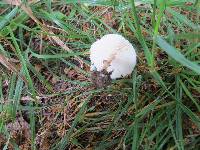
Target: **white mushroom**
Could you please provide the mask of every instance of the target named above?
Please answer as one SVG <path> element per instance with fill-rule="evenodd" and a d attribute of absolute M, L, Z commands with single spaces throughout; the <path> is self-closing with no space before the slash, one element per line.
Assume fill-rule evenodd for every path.
<path fill-rule="evenodd" d="M 136 64 L 136 53 L 131 43 L 122 36 L 118 34 L 108 34 L 103 36 L 103 37 L 92 44 L 90 50 L 91 70 L 92 71 L 100 71 L 105 70 L 109 73 L 111 73 L 111 79 L 115 79 L 123 77 L 127 75 L 131 74 Z"/>

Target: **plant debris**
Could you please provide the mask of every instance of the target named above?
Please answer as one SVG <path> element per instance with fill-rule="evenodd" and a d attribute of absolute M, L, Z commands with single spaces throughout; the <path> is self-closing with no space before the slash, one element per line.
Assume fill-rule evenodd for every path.
<path fill-rule="evenodd" d="M 111 76 L 112 72 L 108 73 L 105 69 L 101 71 L 92 71 L 91 76 L 91 80 L 96 88 L 99 88 L 106 87 L 111 84 L 112 80 L 110 74 Z"/>

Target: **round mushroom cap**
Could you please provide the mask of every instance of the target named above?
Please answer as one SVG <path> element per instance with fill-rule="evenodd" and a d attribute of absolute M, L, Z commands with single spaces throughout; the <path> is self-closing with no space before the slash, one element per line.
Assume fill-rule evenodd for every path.
<path fill-rule="evenodd" d="M 122 36 L 118 34 L 108 34 L 103 36 L 103 37 L 92 44 L 90 50 L 91 70 L 92 71 L 102 71 L 104 68 L 109 73 L 111 73 L 111 79 L 115 79 L 123 77 L 127 75 L 131 74 L 136 64 L 136 53 L 134 48 L 131 43 Z M 109 66 L 105 68 L 105 64 L 106 60 L 110 62 Z M 114 58 L 110 57 L 113 56 L 114 54 Z"/>

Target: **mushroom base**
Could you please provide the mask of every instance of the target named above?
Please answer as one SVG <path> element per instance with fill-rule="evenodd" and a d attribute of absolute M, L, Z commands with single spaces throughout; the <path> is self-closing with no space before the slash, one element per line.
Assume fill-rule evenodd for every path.
<path fill-rule="evenodd" d="M 112 81 L 111 76 L 112 72 L 107 72 L 105 69 L 101 71 L 92 71 L 91 76 L 91 80 L 95 87 L 98 88 L 103 88 L 111 84 Z"/>

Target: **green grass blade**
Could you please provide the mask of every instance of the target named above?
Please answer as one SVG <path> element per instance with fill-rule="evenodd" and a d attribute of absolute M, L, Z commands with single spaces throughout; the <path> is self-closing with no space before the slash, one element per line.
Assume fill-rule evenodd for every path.
<path fill-rule="evenodd" d="M 187 114 L 190 119 L 196 124 L 199 129 L 200 127 L 200 120 L 199 122 L 200 118 L 200 117 L 193 112 L 191 111 L 193 110 L 191 110 L 187 107 L 181 103 L 179 103 L 179 105 L 184 113 Z"/>
<path fill-rule="evenodd" d="M 9 21 L 13 19 L 12 18 L 16 15 L 18 11 L 18 7 L 15 7 L 14 9 L 5 16 L 2 18 L 1 17 L 0 26 L 0 31 L 7 23 L 11 22 Z"/>
<path fill-rule="evenodd" d="M 166 6 L 165 7 L 166 3 L 166 0 L 165 0 L 160 3 L 159 4 L 159 11 L 155 25 L 154 30 L 153 38 L 152 53 L 153 53 L 152 56 L 154 56 L 155 48 L 156 38 L 158 34 L 159 27 L 161 22 L 162 16 L 163 18 L 165 8 Z"/>
<path fill-rule="evenodd" d="M 72 134 L 77 124 L 84 115 L 84 111 L 86 110 L 87 106 L 87 104 L 91 98 L 91 96 L 89 96 L 83 103 L 80 109 L 73 122 L 70 129 L 69 130 L 62 140 L 60 142 L 58 146 L 59 146 L 59 149 L 65 149 L 65 148 L 69 143 L 71 138 L 71 134 Z"/>
<path fill-rule="evenodd" d="M 167 54 L 180 63 L 184 66 L 185 66 L 197 73 L 200 74 L 200 66 L 193 62 L 189 60 L 183 55 L 175 48 L 169 44 L 159 36 L 156 39 L 157 43 Z"/>
<path fill-rule="evenodd" d="M 197 25 L 195 24 L 183 15 L 168 7 L 167 10 L 169 12 L 176 18 L 174 19 L 177 19 L 188 26 L 195 30 L 200 30 L 200 25 Z"/>
<path fill-rule="evenodd" d="M 16 83 L 15 92 L 13 98 L 13 106 L 12 104 L 13 116 L 11 117 L 16 118 L 16 115 L 18 110 L 21 97 L 23 88 L 23 80 L 19 77 Z"/>
<path fill-rule="evenodd" d="M 139 92 L 140 84 L 140 80 L 138 83 L 137 76 L 137 71 L 134 71 L 132 78 L 133 85 L 132 90 L 133 88 L 133 101 L 135 105 L 134 104 L 135 108 L 135 112 L 137 115 L 138 109 L 138 100 Z M 139 142 L 139 135 L 140 137 L 139 130 L 139 120 L 138 118 L 134 116 L 135 117 L 134 121 L 135 121 L 133 128 L 133 135 L 132 148 L 133 150 L 137 150 L 139 146 L 138 144 Z"/>
<path fill-rule="evenodd" d="M 0 110 L 3 110 L 3 103 L 4 99 L 3 90 L 3 81 L 2 83 L 3 78 L 1 76 L 0 78 Z M 1 131 L 1 130 L 0 129 L 0 131 Z"/>
<path fill-rule="evenodd" d="M 40 59 L 55 59 L 66 58 L 74 56 L 77 56 L 86 55 L 87 51 L 81 52 L 77 52 L 71 53 L 73 52 L 67 53 L 55 54 L 51 55 L 49 54 L 45 54 L 41 55 L 43 54 L 38 54 L 31 51 L 32 56 L 33 56 Z"/>
<path fill-rule="evenodd" d="M 198 101 L 194 98 L 189 90 L 180 78 L 179 81 L 184 91 L 189 98 L 190 98 L 197 108 L 200 113 L 200 104 L 198 104 Z"/>
<path fill-rule="evenodd" d="M 21 14 L 12 20 L 11 21 L 9 25 L 4 27 L 0 30 L 0 37 L 6 37 L 9 33 L 9 28 L 13 31 L 15 31 L 17 28 L 19 24 L 24 24 L 22 23 L 28 19 L 28 17 L 23 11 Z"/>
<path fill-rule="evenodd" d="M 192 41 L 196 39 L 197 41 L 198 39 L 200 43 L 200 32 L 195 32 L 197 33 L 193 32 L 188 32 L 190 33 L 182 33 L 175 35 L 176 40 L 181 39 L 187 39 Z"/>
<path fill-rule="evenodd" d="M 9 31 L 9 32 L 11 36 L 12 41 L 15 47 L 16 53 L 19 59 L 22 64 L 23 71 L 28 82 L 28 86 L 30 90 L 31 95 L 36 101 L 36 94 L 33 83 L 31 78 L 27 67 L 26 60 L 25 60 L 21 50 L 20 49 L 15 37 L 14 36 L 14 35 L 11 29 L 9 28 L 8 27 Z M 34 141 L 35 137 L 35 118 L 33 109 L 30 109 L 30 118 L 31 130 L 32 136 L 31 134 L 32 140 L 32 148 L 35 149 Z M 30 106 L 32 106 L 32 103 L 30 103 Z"/>
<path fill-rule="evenodd" d="M 176 119 L 176 134 L 178 142 L 180 149 L 180 150 L 184 150 L 183 139 L 183 134 L 182 119 L 182 111 L 179 105 L 179 103 L 177 103 L 176 106 L 176 115 L 175 113 Z M 176 76 L 176 83 L 175 87 L 176 91 L 175 96 L 178 102 L 179 101 L 181 104 L 182 94 L 182 87 L 180 85 L 179 79 L 180 81 L 180 76 Z"/>
<path fill-rule="evenodd" d="M 144 53 L 147 60 L 148 65 L 151 67 L 153 67 L 153 58 L 152 54 L 149 49 L 148 46 L 147 46 L 141 31 L 140 25 L 138 17 L 136 10 L 135 4 L 134 0 L 130 0 L 130 1 L 132 8 L 132 12 L 135 22 L 134 20 L 137 36 L 139 42 L 140 42 L 144 49 Z"/>
<path fill-rule="evenodd" d="M 11 79 L 9 85 L 8 99 L 12 100 L 10 99 L 12 99 L 14 95 L 14 91 L 16 80 L 16 76 L 17 78 L 16 74 L 12 74 Z"/>

